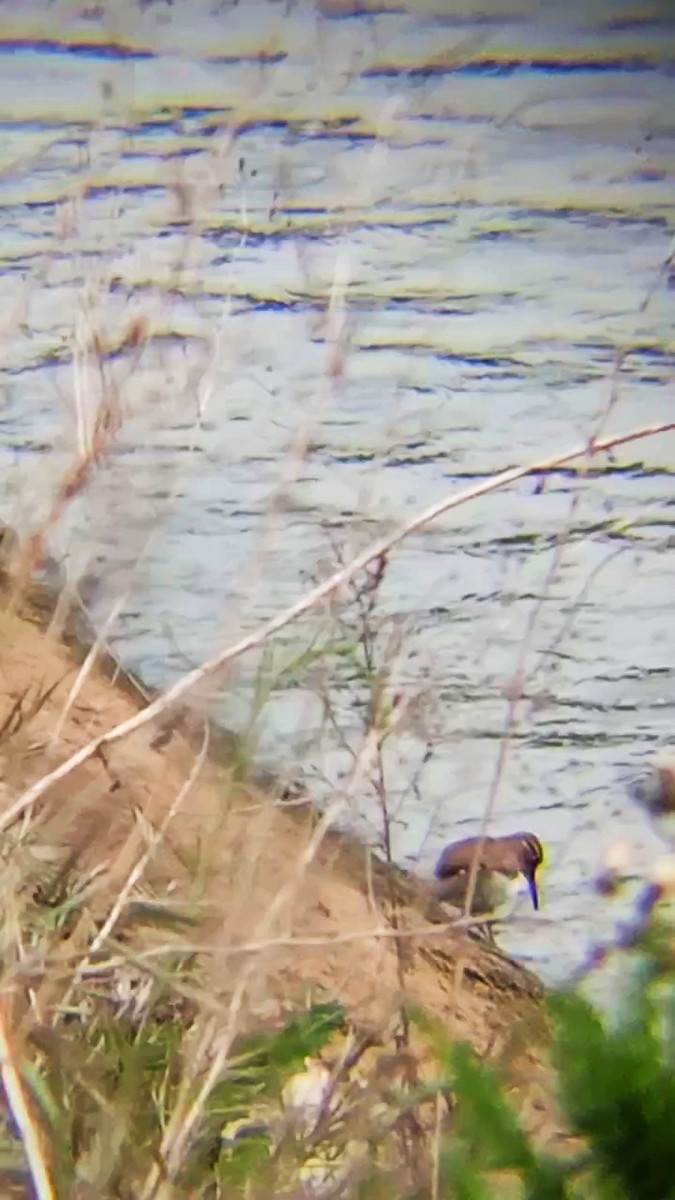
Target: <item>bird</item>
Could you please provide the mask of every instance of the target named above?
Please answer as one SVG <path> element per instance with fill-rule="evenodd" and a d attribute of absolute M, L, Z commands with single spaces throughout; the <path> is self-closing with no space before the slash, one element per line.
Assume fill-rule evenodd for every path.
<path fill-rule="evenodd" d="M 541 842 L 533 833 L 517 832 L 503 837 L 471 837 L 447 845 L 441 853 L 435 866 L 433 892 L 436 900 L 461 907 L 465 906 L 467 887 L 472 867 L 476 861 L 475 884 L 471 910 L 475 914 L 494 912 L 507 900 L 512 890 L 508 883 L 521 875 L 527 882 L 534 910 L 540 909 L 536 873 L 544 858 L 544 852 Z"/>

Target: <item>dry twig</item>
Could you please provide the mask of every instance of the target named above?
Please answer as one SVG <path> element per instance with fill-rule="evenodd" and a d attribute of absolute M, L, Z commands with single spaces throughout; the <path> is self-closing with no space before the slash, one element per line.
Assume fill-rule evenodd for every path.
<path fill-rule="evenodd" d="M 56 1194 L 50 1176 L 49 1170 L 43 1154 L 39 1132 L 26 1099 L 20 1077 L 15 1064 L 5 1025 L 4 1014 L 0 1010 L 0 1074 L 7 1102 L 20 1135 L 24 1149 L 37 1200 L 56 1200 Z"/>
<path fill-rule="evenodd" d="M 552 470 L 589 453 L 589 444 L 586 440 L 582 445 L 524 466 L 510 468 L 475 485 L 452 494 L 429 506 L 392 533 L 375 541 L 352 560 L 253 632 L 244 636 L 180 679 L 143 710 L 94 739 L 24 792 L 5 812 L 0 819 L 0 832 L 8 828 L 56 782 L 90 759 L 102 746 L 121 739 L 146 725 L 187 694 L 190 690 L 247 651 L 263 644 L 288 625 L 314 608 L 323 600 L 352 579 L 371 562 L 386 553 L 411 533 L 416 531 L 440 515 L 479 497 L 494 492 L 530 475 Z M 675 430 L 675 422 L 665 422 L 642 427 L 594 441 L 592 453 L 602 453 L 621 445 Z"/>

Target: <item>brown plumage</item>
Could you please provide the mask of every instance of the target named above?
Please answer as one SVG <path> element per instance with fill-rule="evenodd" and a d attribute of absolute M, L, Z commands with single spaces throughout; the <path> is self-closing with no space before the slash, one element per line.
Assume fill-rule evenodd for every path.
<path fill-rule="evenodd" d="M 536 835 L 526 832 L 519 832 L 503 837 L 472 837 L 450 844 L 444 848 L 436 864 L 434 892 L 437 899 L 456 904 L 464 904 L 466 888 L 473 863 L 477 860 L 476 881 L 472 908 L 474 912 L 489 911 L 498 905 L 500 884 L 521 874 L 527 881 L 534 909 L 538 910 L 539 905 L 536 872 L 544 857 L 543 847 Z"/>

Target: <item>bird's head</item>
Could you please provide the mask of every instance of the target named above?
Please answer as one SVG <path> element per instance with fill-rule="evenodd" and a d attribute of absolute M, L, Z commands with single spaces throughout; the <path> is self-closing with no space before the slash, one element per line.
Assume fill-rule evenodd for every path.
<path fill-rule="evenodd" d="M 516 843 L 520 869 L 527 882 L 533 906 L 536 912 L 539 907 L 539 896 L 536 875 L 544 860 L 544 852 L 542 844 L 534 834 L 522 832 L 512 835 L 511 840 Z"/>

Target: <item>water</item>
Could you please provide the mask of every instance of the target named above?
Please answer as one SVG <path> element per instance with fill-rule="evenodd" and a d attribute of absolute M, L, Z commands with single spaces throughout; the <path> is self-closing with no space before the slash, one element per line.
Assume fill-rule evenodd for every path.
<path fill-rule="evenodd" d="M 672 281 L 675 165 L 675 21 L 659 3 L 559 6 L 485 0 L 478 20 L 466 4 L 212 4 L 0 5 L 0 178 L 3 338 L 2 517 L 24 526 L 43 517 L 76 446 L 104 388 L 120 397 L 125 416 L 112 455 L 61 519 L 54 540 L 70 571 L 100 570 L 99 617 L 127 595 L 114 640 L 125 661 L 153 685 L 165 683 L 299 596 L 310 575 L 331 569 L 337 544 L 347 553 L 439 498 L 499 470 L 584 442 L 595 427 L 605 433 L 672 419 L 675 346 Z M 638 863 L 648 863 L 660 843 L 627 799 L 623 781 L 672 740 L 675 682 L 672 610 L 675 440 L 672 434 L 623 447 L 591 474 L 557 471 L 539 488 L 531 478 L 450 513 L 397 549 L 385 578 L 380 610 L 403 636 L 394 676 L 419 713 L 387 758 L 396 857 L 426 873 L 446 840 L 475 831 L 494 777 L 510 688 L 531 620 L 526 695 L 495 804 L 493 832 L 531 828 L 548 844 L 551 861 L 540 915 L 519 911 L 506 943 L 549 978 L 560 978 L 618 914 L 590 890 L 601 851 L 617 834 L 635 839 Z M 292 775 L 303 769 L 319 796 L 349 767 L 349 755 L 323 736 L 316 669 L 269 698 L 258 753 Z M 239 728 L 249 720 L 259 658 L 250 660 L 222 688 L 220 715 Z M 358 747 L 362 709 L 342 670 L 330 691 L 342 732 Z M 113 352 L 134 318 L 151 334 L 147 343 L 107 357 L 104 378 L 88 348 L 94 328 Z M 379 821 L 376 800 L 363 788 L 350 813 L 353 827 L 372 841 Z M 283 635 L 276 664 L 307 647 L 317 627 L 309 621 Z M 555 538 L 570 530 L 551 582 Z"/>

